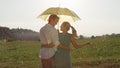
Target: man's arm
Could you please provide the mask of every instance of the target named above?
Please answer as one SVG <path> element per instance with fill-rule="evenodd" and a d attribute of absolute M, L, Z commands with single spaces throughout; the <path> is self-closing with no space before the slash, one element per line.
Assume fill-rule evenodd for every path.
<path fill-rule="evenodd" d="M 41 45 L 42 48 L 53 48 L 55 45 L 52 43 L 48 44 Z M 62 48 L 68 51 L 72 50 L 70 49 L 71 48 L 67 46 L 60 43 L 58 46 L 60 48 Z"/>
<path fill-rule="evenodd" d="M 59 40 L 58 31 L 57 30 L 53 30 L 53 33 L 51 30 L 51 35 L 52 41 L 56 48 L 58 47 L 61 48 L 65 49 L 69 51 L 70 51 L 70 48 L 60 43 Z"/>
<path fill-rule="evenodd" d="M 53 48 L 55 45 L 52 43 L 48 44 L 46 44 L 42 45 L 41 43 L 41 46 L 43 48 Z"/>
<path fill-rule="evenodd" d="M 66 49 L 64 50 L 70 51 L 71 49 L 71 48 L 65 45 L 61 44 L 60 43 L 58 47 L 61 48 Z"/>

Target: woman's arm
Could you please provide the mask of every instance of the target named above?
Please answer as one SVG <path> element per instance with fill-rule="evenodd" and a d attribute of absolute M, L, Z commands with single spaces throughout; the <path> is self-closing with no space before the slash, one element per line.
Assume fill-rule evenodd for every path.
<path fill-rule="evenodd" d="M 72 26 L 70 26 L 72 30 L 72 37 L 77 37 L 77 33 L 75 28 Z"/>
<path fill-rule="evenodd" d="M 76 40 L 77 34 L 77 33 L 74 27 L 72 26 L 71 25 L 72 31 L 72 36 L 71 41 L 74 47 L 76 48 L 80 48 L 87 45 L 88 45 L 92 44 L 89 42 L 82 44 L 77 44 Z"/>
<path fill-rule="evenodd" d="M 76 40 L 73 36 L 71 40 L 72 45 L 76 48 L 80 48 L 87 45 L 91 45 L 91 43 L 89 42 L 82 44 L 77 44 Z"/>

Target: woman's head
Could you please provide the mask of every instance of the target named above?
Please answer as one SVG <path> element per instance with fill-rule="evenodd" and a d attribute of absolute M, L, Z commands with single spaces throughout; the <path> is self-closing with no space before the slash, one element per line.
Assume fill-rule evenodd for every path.
<path fill-rule="evenodd" d="M 63 22 L 61 26 L 61 31 L 66 31 L 64 30 L 68 31 L 70 29 L 70 25 L 69 22 Z"/>
<path fill-rule="evenodd" d="M 72 35 L 75 37 L 77 37 L 77 33 L 74 27 L 69 24 L 69 22 L 63 22 L 61 26 L 61 31 L 66 32 L 71 28 L 72 30 Z"/>

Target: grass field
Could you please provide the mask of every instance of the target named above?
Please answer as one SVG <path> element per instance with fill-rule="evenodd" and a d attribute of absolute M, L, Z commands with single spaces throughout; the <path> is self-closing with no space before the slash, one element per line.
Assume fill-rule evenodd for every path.
<path fill-rule="evenodd" d="M 82 48 L 78 49 L 76 49 L 71 46 L 73 50 L 71 52 L 71 57 L 73 64 L 73 68 L 120 68 L 120 37 L 116 37 L 112 38 L 100 38 L 92 39 L 80 40 L 76 41 L 79 43 L 83 43 L 87 41 L 90 41 L 94 43 L 94 45 L 92 46 L 86 46 Z M 0 41 L 0 68 L 41 68 L 41 64 L 40 59 L 38 55 L 40 50 L 40 42 L 36 41 L 20 41 L 6 42 L 6 43 L 2 41 Z"/>

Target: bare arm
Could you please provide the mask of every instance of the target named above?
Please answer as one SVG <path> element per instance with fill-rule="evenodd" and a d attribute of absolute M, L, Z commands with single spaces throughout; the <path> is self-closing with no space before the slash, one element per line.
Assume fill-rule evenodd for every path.
<path fill-rule="evenodd" d="M 70 47 L 67 46 L 62 44 L 59 44 L 58 47 L 61 48 L 66 49 L 64 50 L 70 51 L 71 50 Z M 55 45 L 52 43 L 48 44 L 41 45 L 41 47 L 48 48 L 53 48 Z"/>
<path fill-rule="evenodd" d="M 71 48 L 63 44 L 61 44 L 57 47 L 62 48 L 66 50 L 69 51 L 71 50 Z"/>
<path fill-rule="evenodd" d="M 80 48 L 87 45 L 88 45 L 92 44 L 89 42 L 82 44 L 77 44 L 75 37 L 77 37 L 77 33 L 74 27 L 72 26 L 71 25 L 72 31 L 72 36 L 71 41 L 74 47 L 76 48 Z"/>
<path fill-rule="evenodd" d="M 43 47 L 46 48 L 53 48 L 55 45 L 52 43 L 48 44 L 41 45 L 42 49 Z"/>
<path fill-rule="evenodd" d="M 76 40 L 73 36 L 71 40 L 73 46 L 76 48 L 80 48 L 87 45 L 91 45 L 91 43 L 89 42 L 82 44 L 77 44 Z"/>
<path fill-rule="evenodd" d="M 72 26 L 70 26 L 72 30 L 72 37 L 77 37 L 77 33 L 75 28 Z"/>
<path fill-rule="evenodd" d="M 73 36 L 71 39 L 72 44 L 75 48 L 79 48 L 83 47 L 87 45 L 92 45 L 92 43 L 91 42 L 87 42 L 83 44 L 77 44 L 76 40 Z"/>

